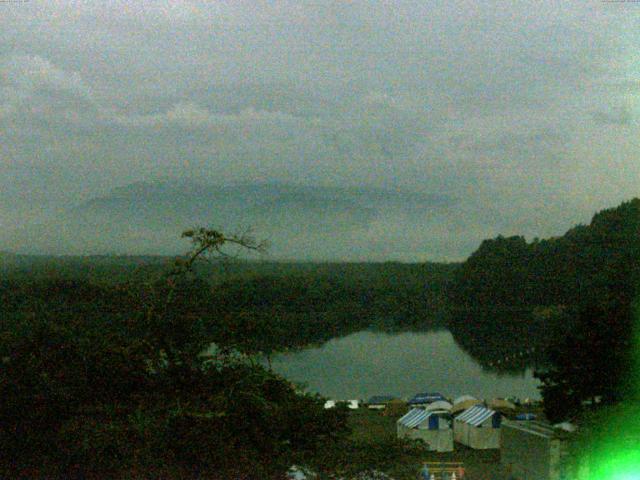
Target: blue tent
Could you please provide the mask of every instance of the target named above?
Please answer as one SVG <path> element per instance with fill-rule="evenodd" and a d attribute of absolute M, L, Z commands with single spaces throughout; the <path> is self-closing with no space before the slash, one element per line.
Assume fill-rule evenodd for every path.
<path fill-rule="evenodd" d="M 427 405 L 436 401 L 444 401 L 447 399 L 443 395 L 437 392 L 431 393 L 425 392 L 423 393 L 418 393 L 407 403 L 410 405 Z"/>
<path fill-rule="evenodd" d="M 527 421 L 534 420 L 536 419 L 536 415 L 532 413 L 522 413 L 517 415 L 516 415 L 515 419 L 521 421 Z"/>

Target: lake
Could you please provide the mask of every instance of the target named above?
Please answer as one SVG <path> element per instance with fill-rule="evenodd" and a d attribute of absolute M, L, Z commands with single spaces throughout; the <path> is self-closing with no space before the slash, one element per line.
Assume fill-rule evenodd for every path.
<path fill-rule="evenodd" d="M 467 394 L 480 398 L 486 398 L 516 396 L 522 398 L 540 398 L 537 387 L 540 382 L 533 377 L 531 368 L 520 374 L 497 373 L 486 371 L 458 346 L 448 331 L 388 333 L 363 331 L 340 338 L 335 338 L 320 346 L 293 352 L 277 354 L 272 359 L 272 369 L 295 382 L 304 382 L 310 391 L 335 399 L 368 398 L 374 395 L 386 394 L 409 398 L 419 391 L 437 391 L 449 397 Z"/>

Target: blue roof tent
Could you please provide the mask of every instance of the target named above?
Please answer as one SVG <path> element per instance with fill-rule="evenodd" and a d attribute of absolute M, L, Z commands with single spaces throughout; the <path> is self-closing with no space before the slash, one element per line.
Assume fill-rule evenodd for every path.
<path fill-rule="evenodd" d="M 412 409 L 412 410 L 399 419 L 398 423 L 408 428 L 414 428 L 422 424 L 426 421 L 428 421 L 428 430 L 437 430 L 439 427 L 439 417 L 435 414 L 426 411 L 421 409 Z"/>
<path fill-rule="evenodd" d="M 414 428 L 420 425 L 426 425 L 428 430 L 439 430 L 441 425 L 446 425 L 450 422 L 436 413 L 426 411 L 419 408 L 414 408 L 398 420 L 398 423 L 408 428 Z M 441 424 L 440 421 L 445 422 Z"/>
<path fill-rule="evenodd" d="M 423 393 L 418 393 L 407 403 L 410 405 L 427 405 L 436 401 L 444 401 L 447 399 L 441 394 L 436 392 L 432 393 L 425 392 Z"/>
<path fill-rule="evenodd" d="M 421 408 L 414 408 L 397 421 L 397 434 L 398 438 L 420 440 L 426 443 L 426 446 L 429 451 L 452 452 L 454 447 L 453 442 L 454 432 L 451 424 L 450 415 L 432 412 L 427 411 Z"/>
<path fill-rule="evenodd" d="M 502 417 L 500 413 L 480 405 L 476 405 L 466 410 L 454 420 L 454 440 L 473 449 L 496 449 L 500 448 L 501 422 Z"/>

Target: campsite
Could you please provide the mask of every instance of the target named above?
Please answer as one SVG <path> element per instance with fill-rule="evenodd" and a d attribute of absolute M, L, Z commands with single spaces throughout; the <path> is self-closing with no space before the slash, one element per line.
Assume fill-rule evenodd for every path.
<path fill-rule="evenodd" d="M 455 452 L 434 452 L 426 450 L 407 450 L 403 455 L 388 459 L 385 472 L 397 480 L 416 480 L 418 473 L 425 461 L 434 464 L 456 462 L 463 463 L 468 479 L 487 479 L 506 480 L 500 464 L 499 450 L 474 450 L 461 445 L 455 445 Z M 378 412 L 365 409 L 360 409 L 349 413 L 349 423 L 352 428 L 352 438 L 364 449 L 368 449 L 374 452 L 378 452 L 381 446 L 397 443 L 397 430 L 396 423 L 399 417 L 382 415 Z"/>
<path fill-rule="evenodd" d="M 535 458 L 527 462 L 522 459 L 527 458 L 526 445 L 531 445 L 543 430 L 549 438 L 555 438 L 555 449 L 562 447 L 562 454 L 566 456 L 566 443 L 557 443 L 569 436 L 566 430 L 544 427 L 544 415 L 540 403 L 523 404 L 516 399 L 512 402 L 506 399 L 494 399 L 484 402 L 469 395 L 462 395 L 448 402 L 442 394 L 422 392 L 407 401 L 390 395 L 379 395 L 362 402 L 359 409 L 350 408 L 349 424 L 352 429 L 352 440 L 361 447 L 360 460 L 366 462 L 366 451 L 378 452 L 386 446 L 391 451 L 390 445 L 399 443 L 405 447 L 401 452 L 386 459 L 384 465 L 388 474 L 398 480 L 415 480 L 417 474 L 426 464 L 429 472 L 438 472 L 438 478 L 451 479 L 451 472 L 456 472 L 456 479 L 481 480 L 506 480 L 511 472 L 517 471 L 524 475 L 530 470 L 536 474 L 535 480 L 550 480 L 555 478 L 546 462 L 544 445 L 539 442 L 535 453 L 543 462 Z M 533 430 L 536 436 L 529 437 L 510 433 L 510 444 L 506 452 L 501 446 L 500 429 L 495 427 L 503 422 L 510 426 L 510 432 Z M 457 411 L 455 418 L 451 413 L 455 410 L 454 405 L 468 407 Z M 558 452 L 551 462 L 559 463 L 561 458 Z M 500 410 L 492 410 L 484 403 Z M 560 465 L 552 464 L 553 468 L 559 469 Z M 528 480 L 535 477 L 521 476 Z M 404 409 L 398 407 L 404 401 Z M 454 435 L 454 424 L 458 427 Z"/>

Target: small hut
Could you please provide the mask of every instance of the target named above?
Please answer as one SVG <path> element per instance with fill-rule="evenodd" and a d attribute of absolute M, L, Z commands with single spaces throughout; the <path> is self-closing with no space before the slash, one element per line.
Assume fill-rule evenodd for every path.
<path fill-rule="evenodd" d="M 397 434 L 398 438 L 411 439 L 417 439 L 426 443 L 430 451 L 445 452 L 449 452 L 453 451 L 453 431 L 451 427 L 451 417 L 446 414 L 431 412 L 421 409 L 416 408 L 411 410 L 397 421 Z"/>
<path fill-rule="evenodd" d="M 454 420 L 454 437 L 455 441 L 474 449 L 495 449 L 500 448 L 500 436 L 501 414 L 484 406 L 476 405 L 466 410 Z"/>

